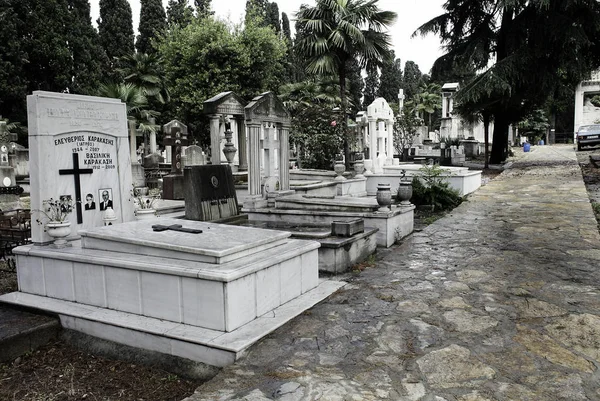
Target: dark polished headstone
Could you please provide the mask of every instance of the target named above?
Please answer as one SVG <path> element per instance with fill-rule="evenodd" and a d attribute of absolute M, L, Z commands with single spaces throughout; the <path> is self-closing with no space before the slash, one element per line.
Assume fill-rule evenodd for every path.
<path fill-rule="evenodd" d="M 230 166 L 226 165 L 206 165 L 202 166 L 191 166 L 184 168 L 185 217 L 190 220 L 209 221 L 227 218 L 238 215 L 238 204 L 232 172 Z"/>

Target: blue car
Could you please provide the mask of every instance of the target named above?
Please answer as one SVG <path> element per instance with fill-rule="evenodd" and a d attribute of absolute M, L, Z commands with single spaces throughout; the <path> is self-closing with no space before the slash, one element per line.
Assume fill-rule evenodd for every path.
<path fill-rule="evenodd" d="M 587 125 L 581 126 L 577 132 L 576 136 L 577 150 L 581 151 L 583 146 L 593 146 L 600 145 L 600 124 L 595 125 Z"/>

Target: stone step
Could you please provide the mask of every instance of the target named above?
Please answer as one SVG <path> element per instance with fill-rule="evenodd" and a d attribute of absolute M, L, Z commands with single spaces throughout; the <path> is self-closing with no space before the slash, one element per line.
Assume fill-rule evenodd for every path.
<path fill-rule="evenodd" d="M 332 198 L 322 197 L 289 196 L 275 200 L 275 205 L 276 209 L 292 210 L 313 211 L 351 212 L 366 213 L 371 213 L 376 211 L 380 208 L 375 198 L 339 197 Z"/>
<path fill-rule="evenodd" d="M 19 292 L 7 294 L 0 296 L 0 302 L 47 311 L 58 314 L 63 327 L 103 339 L 134 347 L 201 362 L 214 366 L 222 367 L 233 363 L 249 347 L 265 336 L 295 317 L 323 300 L 347 283 L 330 280 L 320 280 L 319 285 L 315 288 L 259 317 L 231 332 L 214 330 L 88 305 Z"/>

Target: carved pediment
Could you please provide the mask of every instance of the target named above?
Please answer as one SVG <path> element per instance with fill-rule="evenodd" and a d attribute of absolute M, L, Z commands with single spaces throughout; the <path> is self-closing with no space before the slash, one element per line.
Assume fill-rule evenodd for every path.
<path fill-rule="evenodd" d="M 178 127 L 179 128 L 182 135 L 187 136 L 188 132 L 188 126 L 184 124 L 178 120 L 173 120 L 168 123 L 163 125 L 163 132 L 168 135 L 172 134 L 171 133 L 171 129 L 174 127 Z"/>
<path fill-rule="evenodd" d="M 244 109 L 246 102 L 238 95 L 231 91 L 223 92 L 203 102 L 203 112 L 206 114 L 237 115 L 244 115 Z"/>
<path fill-rule="evenodd" d="M 289 124 L 290 120 L 290 116 L 282 101 L 272 92 L 266 92 L 254 98 L 245 108 L 246 121 L 251 121 L 258 122 L 267 121 L 276 123 Z"/>

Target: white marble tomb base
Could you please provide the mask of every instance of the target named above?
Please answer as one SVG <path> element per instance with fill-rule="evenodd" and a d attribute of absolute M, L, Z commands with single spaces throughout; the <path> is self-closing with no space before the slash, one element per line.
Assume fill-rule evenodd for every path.
<path fill-rule="evenodd" d="M 257 220 L 303 224 L 330 224 L 335 220 L 363 218 L 365 227 L 377 228 L 376 241 L 378 247 L 390 247 L 398 240 L 412 233 L 414 226 L 414 205 L 402 206 L 393 206 L 390 212 L 378 212 L 379 207 L 375 198 L 342 197 L 330 198 L 307 197 L 296 195 L 277 199 L 275 208 L 251 209 L 244 208 L 243 212 L 248 214 L 249 220 Z"/>
<path fill-rule="evenodd" d="M 73 241 L 73 247 L 61 249 L 30 245 L 15 248 L 19 292 L 10 294 L 0 299 L 4 301 L 37 300 L 22 305 L 37 307 L 70 317 L 62 319 L 63 323 L 83 327 L 82 331 L 95 335 L 89 327 L 101 325 L 115 326 L 115 322 L 102 320 L 99 316 L 136 316 L 136 319 L 126 318 L 131 324 L 116 325 L 136 333 L 141 331 L 133 322 L 146 322 L 153 325 L 155 320 L 162 320 L 201 332 L 207 330 L 222 334 L 234 332 L 258 318 L 308 294 L 319 286 L 318 269 L 318 242 L 290 239 L 290 233 L 278 231 L 175 219 L 160 218 L 80 231 L 81 241 Z M 153 232 L 152 224 L 168 225 L 181 223 L 185 228 L 201 229 L 203 233 L 195 234 L 172 231 Z M 93 323 L 76 323 L 86 318 L 78 312 L 68 313 L 64 311 L 65 305 L 87 308 L 96 314 Z M 42 305 L 64 305 L 55 311 Z M 120 335 L 107 339 L 120 342 Z M 275 329 L 265 327 L 264 335 Z"/>
<path fill-rule="evenodd" d="M 420 169 L 424 166 L 417 164 L 403 164 L 395 166 L 383 166 L 383 174 L 374 174 L 367 176 L 367 191 L 368 195 L 376 195 L 378 184 L 383 183 L 391 184 L 391 190 L 394 195 L 397 191 L 402 174 L 402 170 L 406 171 L 406 176 L 410 179 L 421 174 Z M 458 191 L 460 196 L 465 196 L 477 190 L 481 185 L 481 170 L 470 170 L 465 167 L 441 166 L 444 171 L 442 177 L 446 179 L 450 187 Z"/>
<path fill-rule="evenodd" d="M 104 308 L 19 292 L 7 294 L 0 296 L 0 302 L 47 311 L 58 314 L 63 327 L 103 339 L 134 347 L 205 363 L 212 366 L 223 367 L 233 363 L 242 356 L 247 348 L 303 312 L 317 304 L 342 287 L 346 283 L 330 280 L 320 280 L 319 286 L 259 317 L 231 332 L 224 332 Z"/>

